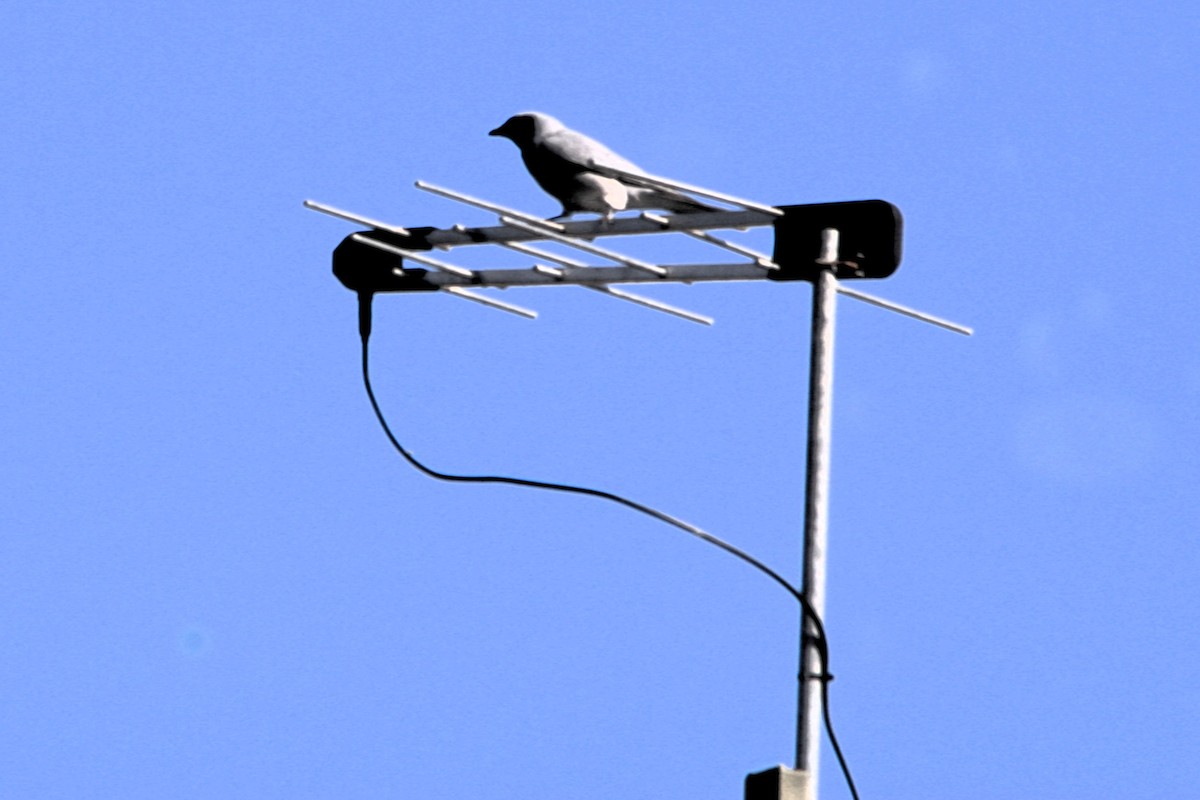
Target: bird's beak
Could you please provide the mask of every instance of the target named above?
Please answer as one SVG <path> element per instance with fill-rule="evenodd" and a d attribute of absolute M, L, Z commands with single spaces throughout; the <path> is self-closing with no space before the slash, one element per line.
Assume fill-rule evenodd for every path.
<path fill-rule="evenodd" d="M 490 130 L 488 136 L 504 136 L 503 126 Z"/>

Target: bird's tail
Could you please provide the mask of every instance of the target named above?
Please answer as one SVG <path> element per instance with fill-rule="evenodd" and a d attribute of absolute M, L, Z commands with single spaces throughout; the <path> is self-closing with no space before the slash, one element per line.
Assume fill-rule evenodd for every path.
<path fill-rule="evenodd" d="M 664 200 L 664 209 L 672 212 L 681 213 L 691 213 L 705 211 L 713 211 L 718 210 L 716 207 L 703 203 L 683 195 L 667 195 Z"/>
<path fill-rule="evenodd" d="M 690 213 L 719 210 L 718 208 L 708 205 L 677 192 L 670 192 L 654 189 L 642 189 L 635 194 L 631 190 L 628 206 L 630 208 L 659 209 L 677 213 Z"/>

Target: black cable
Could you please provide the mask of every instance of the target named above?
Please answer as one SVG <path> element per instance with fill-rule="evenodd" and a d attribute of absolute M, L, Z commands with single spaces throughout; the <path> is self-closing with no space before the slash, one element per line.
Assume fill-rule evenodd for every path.
<path fill-rule="evenodd" d="M 859 800 L 859 796 L 847 762 L 843 754 L 837 738 L 834 732 L 832 722 L 829 704 L 829 683 L 834 677 L 828 673 L 827 663 L 825 673 L 820 677 L 821 683 L 822 709 L 823 719 L 828 739 L 837 759 L 853 800 Z"/>
<path fill-rule="evenodd" d="M 739 558 L 774 580 L 799 602 L 804 617 L 811 622 L 816 632 L 816 644 L 821 659 L 822 673 L 816 677 L 821 683 L 822 704 L 825 729 L 853 798 L 859 800 L 853 779 L 834 732 L 829 711 L 828 686 L 833 677 L 828 668 L 828 644 L 823 622 L 804 594 L 767 565 L 739 548 L 706 531 L 666 513 L 611 492 L 573 485 L 502 476 L 481 475 L 471 476 L 449 474 L 432 469 L 421 462 L 402 445 L 392 432 L 380 408 L 372 388 L 369 370 L 370 296 L 360 295 L 360 332 L 362 344 L 362 370 L 364 386 L 377 420 L 394 449 L 417 470 L 433 478 L 446 481 L 472 483 L 499 483 L 586 495 L 611 501 L 643 513 L 682 530 Z"/>

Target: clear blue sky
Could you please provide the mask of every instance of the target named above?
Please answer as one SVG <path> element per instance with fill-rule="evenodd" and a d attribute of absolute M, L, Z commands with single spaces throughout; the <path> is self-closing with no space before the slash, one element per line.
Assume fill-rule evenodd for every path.
<path fill-rule="evenodd" d="M 353 297 L 330 276 L 329 251 L 354 227 L 301 209 L 308 197 L 406 225 L 490 224 L 491 217 L 412 189 L 419 178 L 550 216 L 559 209 L 526 175 L 512 145 L 485 134 L 517 110 L 550 111 L 654 172 L 776 204 L 887 198 L 906 214 L 906 260 L 894 278 L 862 288 L 977 327 L 969 340 L 844 299 L 838 325 L 828 617 L 835 720 L 865 798 L 1189 797 L 1200 784 L 1197 276 L 1200 14 L 1191 3 L 290 3 L 6 3 L 0 11 L 0 226 L 0 433 L 0 798 L 740 798 L 743 775 L 792 759 L 797 608 L 774 584 L 718 551 L 653 521 L 584 497 L 434 483 L 398 460 L 378 430 L 360 384 Z M 721 534 L 794 577 L 799 567 L 808 286 L 752 284 L 648 288 L 655 296 L 717 317 L 711 330 L 578 290 L 511 290 L 504 297 L 542 312 L 534 323 L 444 296 L 378 298 L 372 358 L 380 399 L 402 440 L 437 468 L 577 482 L 627 494 Z M 822 796 L 846 796 L 826 753 Z"/>

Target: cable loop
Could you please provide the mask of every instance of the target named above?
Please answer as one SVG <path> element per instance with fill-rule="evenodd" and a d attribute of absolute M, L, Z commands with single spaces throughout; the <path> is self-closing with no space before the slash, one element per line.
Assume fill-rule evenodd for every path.
<path fill-rule="evenodd" d="M 453 482 L 482 483 L 499 483 L 586 495 L 611 501 L 640 512 L 680 529 L 731 554 L 762 572 L 786 590 L 800 605 L 804 616 L 812 624 L 816 634 L 814 643 L 825 669 L 823 673 L 809 676 L 821 681 L 823 715 L 827 736 L 838 760 L 852 797 L 858 800 L 857 791 L 834 731 L 829 713 L 828 685 L 834 678 L 828 671 L 828 644 L 823 623 L 805 595 L 770 567 L 739 548 L 710 533 L 676 517 L 611 492 L 573 485 L 502 476 L 485 475 L 471 476 L 449 474 L 432 469 L 421 462 L 402 445 L 392 432 L 379 406 L 370 381 L 369 366 L 370 297 L 365 300 L 367 321 L 364 325 L 360 316 L 360 331 L 362 343 L 362 372 L 365 389 L 377 419 L 386 436 L 396 451 L 417 470 L 433 478 Z M 360 296 L 360 315 L 363 307 Z"/>

